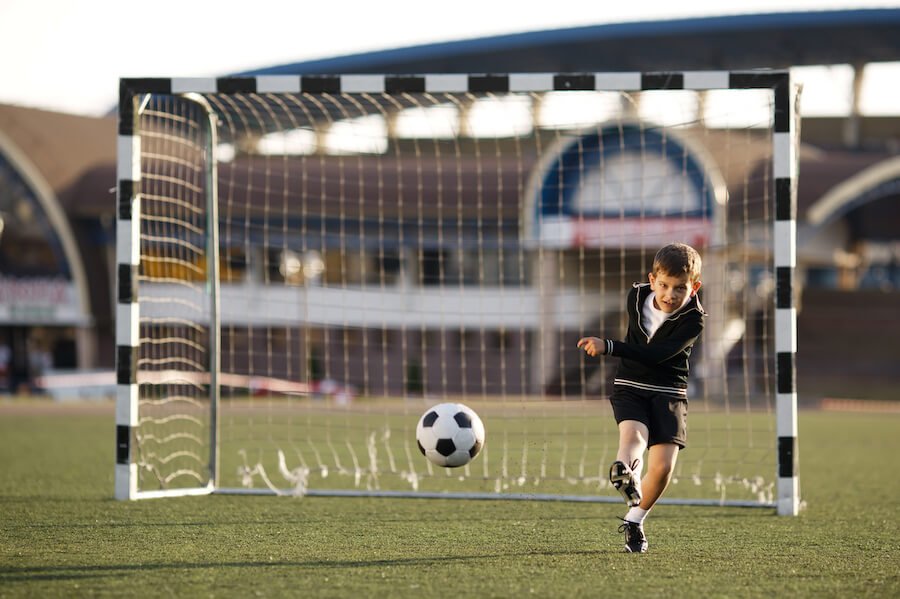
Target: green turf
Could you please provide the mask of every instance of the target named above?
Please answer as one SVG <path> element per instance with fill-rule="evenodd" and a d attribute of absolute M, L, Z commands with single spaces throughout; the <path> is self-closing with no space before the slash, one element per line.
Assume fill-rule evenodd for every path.
<path fill-rule="evenodd" d="M 900 416 L 801 412 L 801 486 L 807 508 L 799 518 L 778 518 L 769 510 L 658 506 L 646 524 L 651 550 L 647 555 L 623 555 L 615 520 L 624 510 L 617 505 L 478 501 L 247 497 L 221 496 L 125 502 L 112 501 L 113 416 L 73 412 L 15 413 L 0 406 L 0 596 L 161 596 L 433 597 L 450 596 L 508 597 L 532 594 L 545 597 L 644 596 L 701 597 L 786 596 L 900 596 L 900 468 Z"/>

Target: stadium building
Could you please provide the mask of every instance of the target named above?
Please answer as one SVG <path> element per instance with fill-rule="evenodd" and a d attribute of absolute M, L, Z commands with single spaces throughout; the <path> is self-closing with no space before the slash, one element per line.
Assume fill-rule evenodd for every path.
<path fill-rule="evenodd" d="M 725 17 L 584 27 L 431 45 L 265 68 L 245 75 L 351 73 L 582 72 L 644 72 L 850 64 L 855 70 L 849 116 L 803 119 L 799 157 L 798 264 L 801 280 L 798 362 L 799 390 L 804 397 L 846 394 L 883 395 L 900 381 L 894 367 L 900 358 L 890 332 L 900 291 L 900 116 L 870 117 L 859 114 L 858 96 L 866 64 L 900 60 L 900 10 L 863 10 Z M 78 117 L 4 105 L 0 109 L 0 362 L 7 390 L 49 386 L 41 374 L 96 371 L 102 384 L 114 364 L 116 119 Z M 541 273 L 504 263 L 497 251 L 452 255 L 437 242 L 412 253 L 401 246 L 354 254 L 295 255 L 280 249 L 287 245 L 271 238 L 224 249 L 223 294 L 258 298 L 263 304 L 225 317 L 246 325 L 247 314 L 256 313 L 252 326 L 265 326 L 266 300 L 253 292 L 260 280 L 284 280 L 287 290 L 313 271 L 325 281 L 338 275 L 345 284 L 364 283 L 371 272 L 389 272 L 386 284 L 423 294 L 440 287 L 505 284 L 525 302 L 539 303 L 534 281 Z M 473 163 L 445 173 L 435 160 L 431 168 L 392 178 L 371 172 L 388 191 L 415 188 L 423 179 L 460 178 L 482 195 L 463 199 L 458 212 L 443 215 L 436 200 L 407 205 L 406 219 L 431 222 L 433 238 L 477 235 L 492 241 L 491 248 L 528 235 L 515 226 L 522 210 L 539 210 L 547 166 L 520 160 L 503 169 L 504 151 L 498 151 L 490 170 L 503 174 L 490 179 Z M 291 353 L 315 373 L 355 348 L 416 347 L 428 333 L 404 331 L 399 324 L 380 332 L 357 327 L 348 333 L 324 326 L 312 332 L 312 345 L 299 344 L 300 333 L 279 342 L 298 345 Z M 498 345 L 522 348 L 520 358 L 527 363 L 528 332 L 508 330 L 499 320 L 472 331 L 461 321 L 456 337 L 430 341 L 432 363 L 449 364 L 468 348 Z M 693 152 L 696 172 L 732 188 L 745 181 L 767 182 L 768 161 L 749 150 L 733 169 L 715 163 L 721 141 L 712 136 Z M 237 147 L 219 174 L 252 191 L 245 200 L 248 212 L 264 212 L 265 201 Z M 567 372 L 543 372 L 535 379 L 510 378 L 501 388 L 516 393 L 552 391 L 565 381 Z M 480 353 L 478 369 L 440 373 L 444 385 L 475 386 L 499 366 Z M 311 235 L 330 236 L 344 226 L 343 213 L 325 211 L 306 226 Z M 341 158 L 325 152 L 314 162 L 315 180 L 340 182 Z M 242 365 L 233 369 L 287 377 L 290 364 Z M 345 384 L 358 385 L 363 373 L 351 371 L 329 374 Z M 403 360 L 373 354 L 370 364 L 402 368 Z M 253 345 L 253 333 L 235 333 L 227 343 Z M 389 379 L 410 381 L 430 373 L 397 372 Z M 362 224 L 359 231 L 340 230 L 344 236 L 371 238 Z M 714 233 L 701 227 L 692 233 L 700 240 Z M 338 195 L 336 190 L 310 189 L 309 194 Z M 547 229 L 534 234 L 551 238 L 561 232 Z M 842 356 L 852 346 L 857 359 L 849 362 Z M 382 335 L 404 336 L 402 342 L 381 340 Z M 707 197 L 698 197 L 698 211 L 706 210 Z M 872 381 L 869 389 L 859 389 L 858 380 Z M 267 360 L 266 352 L 256 351 L 254 360 Z M 361 210 L 376 214 L 378 207 L 362 205 Z M 694 147 L 687 132 L 683 144 Z M 477 233 L 467 222 L 479 221 Z"/>

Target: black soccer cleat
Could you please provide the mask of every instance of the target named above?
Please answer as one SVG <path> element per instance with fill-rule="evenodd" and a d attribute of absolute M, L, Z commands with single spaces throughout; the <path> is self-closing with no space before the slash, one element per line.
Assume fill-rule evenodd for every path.
<path fill-rule="evenodd" d="M 648 543 L 641 524 L 631 522 L 623 519 L 623 524 L 619 526 L 618 532 L 625 534 L 625 541 L 624 552 L 629 553 L 645 553 L 648 549 Z"/>
<path fill-rule="evenodd" d="M 636 459 L 630 467 L 623 462 L 617 460 L 610 466 L 609 479 L 613 486 L 623 497 L 626 503 L 630 507 L 634 507 L 639 505 L 641 501 L 641 495 L 639 474 L 632 470 L 638 467 L 639 462 Z"/>

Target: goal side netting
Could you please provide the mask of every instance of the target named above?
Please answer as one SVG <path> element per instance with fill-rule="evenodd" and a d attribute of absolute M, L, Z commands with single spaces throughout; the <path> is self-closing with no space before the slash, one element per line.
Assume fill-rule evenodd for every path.
<path fill-rule="evenodd" d="M 586 357 L 575 345 L 582 336 L 624 338 L 626 295 L 634 283 L 646 281 L 656 249 L 675 240 L 696 246 L 704 260 L 701 300 L 709 317 L 691 359 L 688 448 L 680 454 L 667 502 L 777 507 L 778 513 L 796 514 L 799 504 L 795 379 L 796 319 L 793 298 L 797 132 L 795 92 L 785 71 L 383 76 L 369 75 L 122 80 L 119 122 L 116 496 L 121 499 L 221 492 L 256 494 L 421 496 L 621 501 L 606 478 L 619 441 L 608 400 L 618 359 Z M 473 462 L 456 469 L 439 468 L 424 458 L 416 446 L 415 424 L 428 407 L 446 401 L 465 403 L 479 414 L 487 430 L 485 447 Z"/>

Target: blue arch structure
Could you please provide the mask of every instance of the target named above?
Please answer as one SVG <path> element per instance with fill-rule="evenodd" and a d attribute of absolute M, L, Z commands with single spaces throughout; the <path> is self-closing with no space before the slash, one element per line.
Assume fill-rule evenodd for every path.
<path fill-rule="evenodd" d="M 810 224 L 819 229 L 842 217 L 852 210 L 880 199 L 900 196 L 900 156 L 896 156 L 877 163 L 847 179 L 827 192 L 814 204 L 808 208 L 807 219 Z"/>
<path fill-rule="evenodd" d="M 46 324 L 88 326 L 94 321 L 91 312 L 86 270 L 71 226 L 55 193 L 36 167 L 16 145 L 0 131 L 0 166 L 7 176 L 22 186 L 25 198 L 36 211 L 46 241 L 54 256 L 55 265 L 59 270 L 55 273 L 15 273 L 26 277 L 35 274 L 40 278 L 52 274 L 52 278 L 71 286 L 71 302 L 55 307 L 60 311 L 52 322 L 47 322 L 44 316 L 35 312 L 30 318 L 35 318 L 34 324 Z M 26 303 L 20 305 L 34 312 L 35 305 Z M 33 324 L 22 320 L 21 324 Z"/>
<path fill-rule="evenodd" d="M 716 186 L 710 182 L 709 166 L 703 164 L 693 151 L 670 134 L 665 135 L 655 128 L 638 123 L 612 125 L 575 136 L 563 143 L 553 158 L 536 173 L 537 181 L 529 191 L 526 201 L 534 204 L 526 207 L 532 218 L 525 237 L 554 245 L 608 245 L 590 230 L 606 218 L 637 222 L 643 227 L 658 227 L 660 235 L 674 228 L 701 245 L 711 237 L 717 203 Z M 642 161 L 656 158 L 666 161 L 678 171 L 689 185 L 697 201 L 677 211 L 665 211 L 642 201 L 632 202 L 632 207 L 625 209 L 615 205 L 604 210 L 578 210 L 575 199 L 587 176 L 602 169 L 606 161 L 622 153 L 638 154 Z M 629 245 L 626 239 L 617 239 L 619 245 Z"/>
<path fill-rule="evenodd" d="M 600 217 L 605 215 L 630 217 L 649 216 L 672 216 L 653 209 L 643 210 L 637 207 L 621 212 L 617 210 L 613 212 L 593 211 L 577 212 L 574 207 L 573 199 L 584 174 L 600 167 L 604 159 L 621 152 L 623 148 L 627 151 L 638 151 L 642 154 L 662 157 L 676 165 L 687 177 L 703 198 L 702 204 L 692 209 L 681 211 L 676 216 L 711 218 L 714 202 L 712 187 L 707 184 L 703 168 L 695 157 L 683 146 L 671 137 L 662 135 L 659 131 L 634 124 L 610 127 L 574 138 L 567 143 L 544 175 L 540 191 L 540 200 L 536 205 L 537 213 L 540 217 L 555 216 L 577 216 Z"/>
<path fill-rule="evenodd" d="M 7 157 L 4 153 L 0 151 L 0 181 L 5 180 L 21 190 L 20 197 L 28 203 L 34 212 L 34 218 L 42 233 L 42 237 L 53 254 L 54 264 L 48 265 L 49 271 L 36 274 L 47 276 L 59 276 L 69 280 L 71 276 L 69 261 L 60 238 L 49 221 L 34 189 Z M 34 275 L 34 272 L 17 272 L 17 264 L 6 264 L 6 271 L 14 275 Z M 9 227 L 10 223 L 3 223 L 3 228 Z"/>

